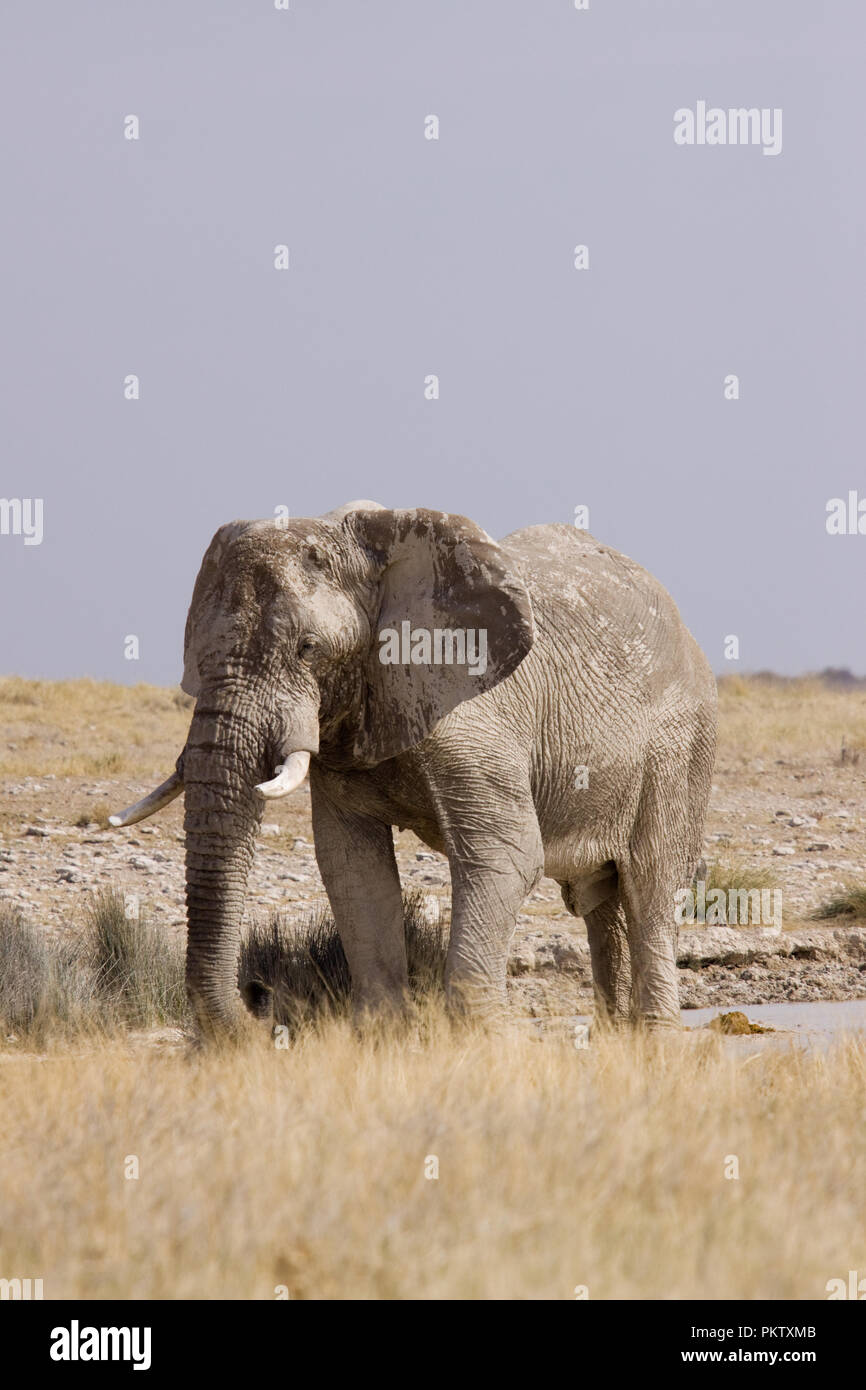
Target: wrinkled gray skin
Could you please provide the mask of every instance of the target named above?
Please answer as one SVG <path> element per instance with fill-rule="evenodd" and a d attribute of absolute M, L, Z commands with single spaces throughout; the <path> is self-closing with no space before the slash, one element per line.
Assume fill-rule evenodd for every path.
<path fill-rule="evenodd" d="M 235 522 L 220 528 L 204 556 L 187 620 L 183 689 L 198 699 L 181 760 L 186 806 L 189 995 L 204 1034 L 232 1032 L 244 1014 L 237 986 L 239 936 L 247 878 L 264 803 L 253 789 L 294 751 L 308 749 L 316 856 L 351 970 L 355 1002 L 361 1009 L 402 1003 L 408 985 L 399 882 L 391 826 L 408 827 L 450 861 L 453 905 L 446 983 L 451 1002 L 495 1015 L 505 1002 L 507 951 L 521 904 L 544 873 L 559 881 L 566 906 L 587 923 L 598 1009 L 613 1021 L 678 1022 L 674 892 L 689 881 L 699 856 L 715 746 L 716 698 L 714 677 L 667 593 L 638 565 L 569 525 L 540 525 L 516 532 L 497 544 L 464 517 L 425 510 L 386 511 L 373 503 L 355 503 L 317 520 Z M 487 628 L 489 657 L 483 677 L 456 665 L 383 665 L 378 633 L 406 619 L 416 628 Z"/>

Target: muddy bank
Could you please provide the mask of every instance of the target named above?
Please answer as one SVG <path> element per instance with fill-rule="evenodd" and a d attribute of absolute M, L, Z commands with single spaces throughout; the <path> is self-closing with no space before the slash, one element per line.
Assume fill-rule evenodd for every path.
<path fill-rule="evenodd" d="M 713 928 L 680 933 L 678 955 L 681 1007 L 686 1010 L 800 1002 L 866 1000 L 866 928 L 815 928 L 787 932 L 773 928 Z M 576 933 L 567 938 L 560 933 L 556 939 L 518 947 L 510 962 L 512 999 L 531 1013 L 583 1011 L 591 1009 L 592 981 L 588 943 Z"/>
<path fill-rule="evenodd" d="M 856 1000 L 866 996 L 866 930 L 859 928 L 817 928 L 786 932 L 770 929 L 743 930 L 712 929 L 681 934 L 679 951 L 681 1007 L 691 1009 L 718 1004 L 752 1004 Z"/>

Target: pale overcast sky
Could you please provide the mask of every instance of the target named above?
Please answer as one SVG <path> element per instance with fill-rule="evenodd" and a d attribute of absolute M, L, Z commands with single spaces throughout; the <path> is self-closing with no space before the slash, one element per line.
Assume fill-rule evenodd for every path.
<path fill-rule="evenodd" d="M 587 504 L 593 533 L 647 565 L 669 588 L 716 670 L 866 668 L 862 604 L 866 535 L 827 535 L 827 500 L 866 492 L 863 446 L 865 7 L 861 0 L 592 0 L 584 13 L 569 0 L 295 0 L 284 13 L 269 0 L 153 0 L 145 4 L 3 0 L 0 33 L 2 148 L 2 498 L 43 500 L 42 544 L 0 534 L 1 673 L 177 682 L 184 621 L 198 562 L 216 526 L 235 517 L 318 514 L 355 496 L 466 513 L 496 537 L 535 521 L 568 521 Z M 782 150 L 768 157 L 755 145 L 676 145 L 674 112 L 699 106 L 781 110 Z M 724 661 L 726 635 L 739 636 L 740 662 Z M 274 246 L 289 245 L 290 269 L 274 269 Z M 140 660 L 124 660 L 126 635 L 139 637 Z M 123 398 L 127 375 L 139 376 L 140 400 Z M 425 400 L 425 377 L 439 376 L 440 399 Z M 576 245 L 588 246 L 589 269 L 574 269 Z M 724 398 L 727 375 L 739 377 L 739 400 Z M 124 138 L 128 115 L 139 119 L 139 140 Z M 439 118 L 438 140 L 424 138 L 428 116 Z"/>

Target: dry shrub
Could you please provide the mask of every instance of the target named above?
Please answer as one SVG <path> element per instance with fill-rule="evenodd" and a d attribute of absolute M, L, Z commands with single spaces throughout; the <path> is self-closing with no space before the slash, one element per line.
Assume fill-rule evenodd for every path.
<path fill-rule="evenodd" d="M 861 920 L 866 919 L 866 885 L 853 883 L 847 885 L 841 892 L 820 907 L 813 916 L 820 920 L 826 920 L 841 917 L 847 917 Z"/>
<path fill-rule="evenodd" d="M 262 986 L 272 1000 L 274 1020 L 295 1029 L 323 1015 L 336 1016 L 348 1014 L 351 982 L 348 964 L 331 916 L 322 911 L 294 925 L 283 914 L 275 913 L 266 923 L 254 923 L 242 943 L 239 976 L 242 990 L 257 998 L 256 986 Z M 418 890 L 409 890 L 403 899 L 409 982 L 414 999 L 442 991 L 447 944 L 445 927 L 428 923 L 424 907 L 424 894 Z"/>
<path fill-rule="evenodd" d="M 87 910 L 84 931 L 73 948 L 35 928 L 16 910 L 4 906 L 0 915 L 0 1025 L 16 1036 L 24 1034 L 43 1043 L 52 1036 L 66 1038 L 71 1031 L 115 1030 L 172 1024 L 185 1027 L 190 1021 L 185 995 L 184 954 L 181 943 L 148 918 L 144 910 L 130 916 L 124 896 L 109 889 L 94 896 Z M 266 923 L 253 924 L 242 943 L 238 982 L 245 992 L 257 984 L 273 999 L 275 1020 L 297 1028 L 323 1016 L 348 1014 L 350 977 L 343 949 L 330 915 L 320 913 L 294 924 L 277 913 Z M 404 897 L 404 915 L 411 988 L 416 999 L 442 991 L 447 940 L 444 928 L 426 922 L 423 894 L 414 889 Z"/>
<path fill-rule="evenodd" d="M 37 1045 L 51 1035 L 64 1035 L 89 1029 L 92 1025 L 94 984 L 92 977 L 83 962 L 80 947 L 48 936 L 34 927 L 17 907 L 4 903 L 0 908 L 0 1040 L 18 1042 L 22 1037 Z"/>

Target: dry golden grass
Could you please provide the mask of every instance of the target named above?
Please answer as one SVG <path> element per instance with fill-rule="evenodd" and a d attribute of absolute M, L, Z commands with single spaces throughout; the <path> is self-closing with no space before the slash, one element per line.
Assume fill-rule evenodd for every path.
<path fill-rule="evenodd" d="M 3 1210 L 0 1269 L 6 1277 L 43 1277 L 46 1297 L 272 1299 L 282 1284 L 294 1299 L 571 1299 L 582 1284 L 593 1298 L 824 1298 L 826 1281 L 866 1267 L 866 1149 L 858 1142 L 866 1093 L 866 1047 L 851 1041 L 824 1056 L 770 1049 L 753 1058 L 709 1034 L 665 1038 L 605 1037 L 583 1051 L 555 1038 L 453 1031 L 433 1004 L 409 1032 L 360 1041 L 344 1021 L 309 1030 L 291 1050 L 278 1051 L 264 1040 L 228 1055 L 187 1055 L 113 1043 L 66 1053 L 0 1061 Z M 138 1158 L 140 1177 L 123 1176 L 131 1155 Z M 724 1177 L 733 1154 L 739 1161 L 739 1180 Z M 438 1180 L 424 1177 L 432 1155 L 438 1160 Z"/>
<path fill-rule="evenodd" d="M 839 759 L 843 741 L 850 750 L 866 749 L 866 691 L 858 689 L 835 689 L 814 678 L 781 682 L 736 676 L 719 679 L 719 757 L 724 758 L 790 758 L 798 756 L 820 757 L 823 761 Z"/>
<path fill-rule="evenodd" d="M 0 776 L 80 776 L 104 778 L 150 775 L 154 768 L 171 767 L 185 739 L 193 702 L 179 690 L 141 684 L 131 687 L 90 680 L 42 681 L 0 677 L 0 726 L 3 730 L 0 761 Z M 866 691 L 834 689 L 814 678 L 780 683 L 732 675 L 719 680 L 719 756 L 769 758 L 806 754 L 837 760 L 843 745 L 866 758 Z"/>
<path fill-rule="evenodd" d="M 0 777 L 40 776 L 109 778 L 140 775 L 147 776 L 165 763 L 170 769 L 185 741 L 193 702 L 180 691 L 141 684 L 133 687 L 89 680 L 40 681 L 8 676 L 0 679 L 0 727 L 4 732 L 0 750 Z"/>

